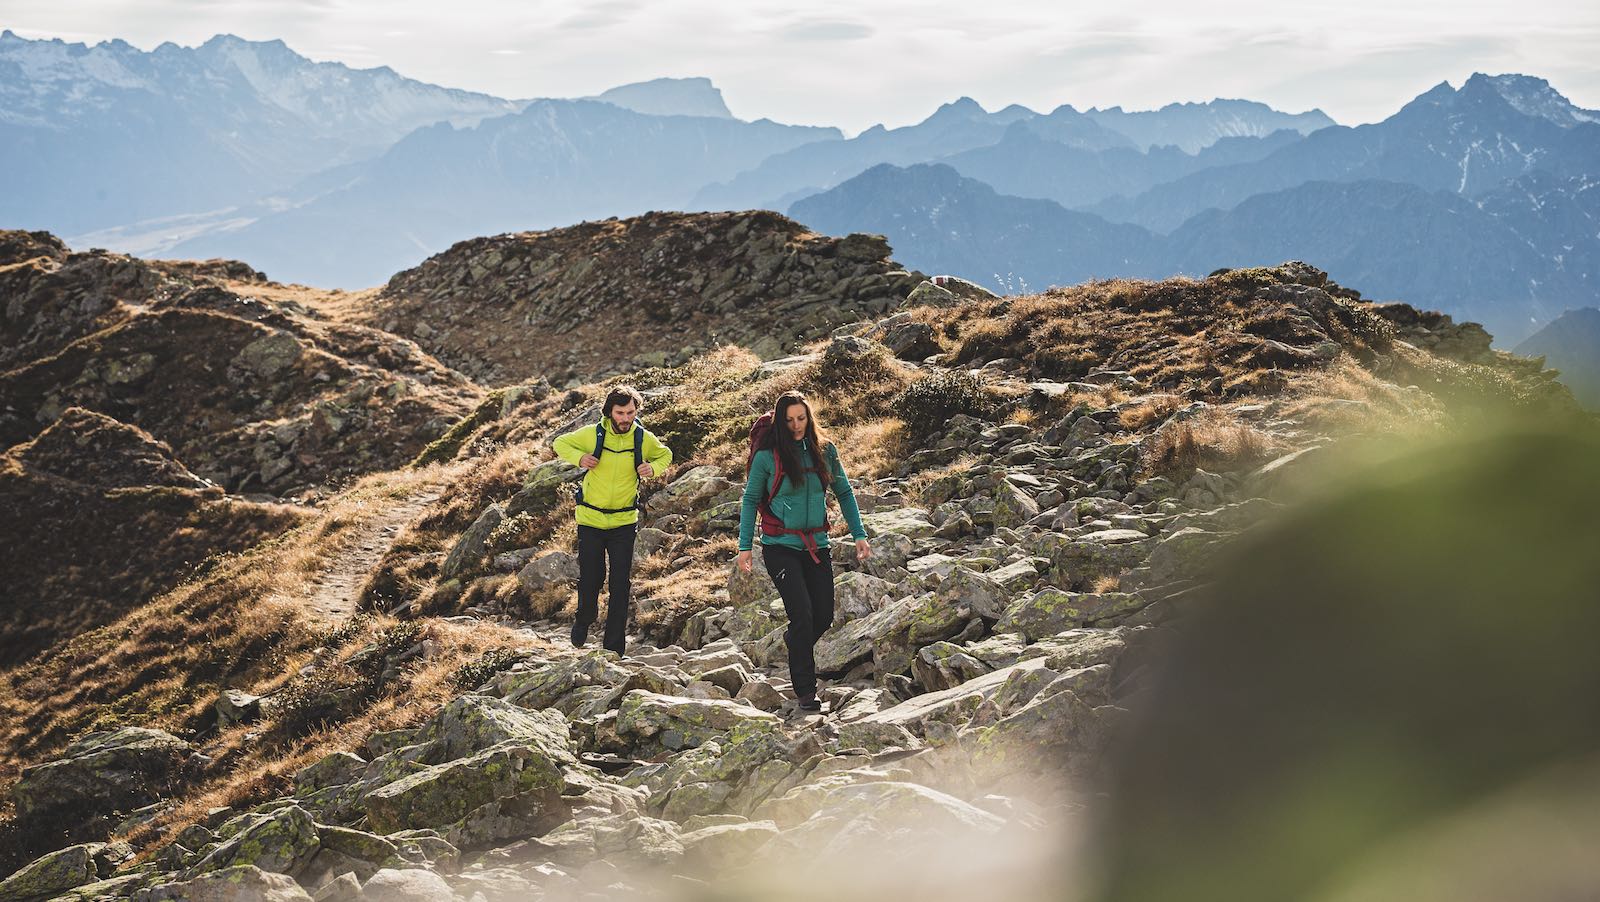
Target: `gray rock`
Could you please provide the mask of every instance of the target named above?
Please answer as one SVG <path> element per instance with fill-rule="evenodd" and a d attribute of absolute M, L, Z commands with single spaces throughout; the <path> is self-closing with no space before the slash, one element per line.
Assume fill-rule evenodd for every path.
<path fill-rule="evenodd" d="M 1007 681 L 1028 670 L 1047 668 L 1048 662 L 1041 657 L 997 670 L 948 689 L 922 694 L 894 706 L 862 718 L 862 722 L 898 725 L 922 736 L 929 723 L 937 722 L 959 727 L 965 724 L 982 703 L 993 696 Z"/>
<path fill-rule="evenodd" d="M 574 584 L 579 577 L 577 557 L 571 553 L 559 550 L 550 550 L 532 559 L 517 574 L 518 583 L 529 592 L 537 591 L 553 585 Z"/>
<path fill-rule="evenodd" d="M 99 842 L 72 846 L 47 854 L 25 865 L 0 882 L 0 902 L 18 902 L 55 896 L 70 889 L 98 881 L 101 877 L 94 856 L 105 846 Z"/>
<path fill-rule="evenodd" d="M 442 877 L 426 869 L 399 869 L 385 868 L 375 873 L 363 886 L 361 898 L 366 902 L 448 902 L 458 897 Z"/>
<path fill-rule="evenodd" d="M 206 855 L 186 875 L 193 876 L 242 865 L 250 865 L 265 871 L 295 875 L 311 860 L 320 847 L 320 835 L 311 815 L 297 805 L 289 805 L 256 822 Z"/>
<path fill-rule="evenodd" d="M 775 711 L 781 708 L 787 702 L 782 694 L 770 683 L 762 679 L 755 679 L 744 684 L 735 696 L 736 700 L 748 702 L 763 711 Z"/>
<path fill-rule="evenodd" d="M 66 814 L 86 818 L 116 810 L 130 811 L 154 800 L 166 784 L 177 778 L 183 762 L 191 752 L 189 744 L 161 730 L 128 726 L 115 731 L 94 732 L 68 745 L 59 759 L 24 769 L 11 794 L 20 820 Z"/>
<path fill-rule="evenodd" d="M 501 505 L 495 504 L 487 508 L 461 536 L 448 554 L 440 569 L 441 575 L 446 578 L 455 576 L 476 563 L 485 553 L 489 536 L 506 517 Z"/>
<path fill-rule="evenodd" d="M 560 712 L 551 710 L 530 710 L 498 698 L 465 694 L 451 701 L 418 733 L 417 742 L 427 746 L 418 759 L 427 763 L 441 763 L 473 755 L 507 742 L 533 747 L 546 759 L 564 767 L 577 762 L 570 747 L 571 739 L 567 720 Z"/>
<path fill-rule="evenodd" d="M 835 577 L 835 604 L 836 620 L 847 620 L 868 615 L 882 608 L 896 593 L 896 588 L 883 579 L 861 572 L 848 572 Z"/>
<path fill-rule="evenodd" d="M 302 353 L 301 343 L 293 334 L 286 332 L 273 332 L 248 344 L 240 350 L 233 362 L 234 372 L 261 380 L 271 380 L 298 361 Z"/>
<path fill-rule="evenodd" d="M 618 735 L 636 740 L 652 740 L 671 750 L 695 747 L 748 721 L 777 722 L 773 715 L 734 701 L 685 699 L 636 689 L 625 696 L 619 708 L 616 726 Z"/>
<path fill-rule="evenodd" d="M 238 689 L 230 689 L 222 692 L 214 706 L 217 713 L 219 724 L 225 727 L 240 723 L 255 722 L 261 715 L 261 698 Z"/>
<path fill-rule="evenodd" d="M 652 515 L 657 516 L 672 514 L 693 514 L 707 507 L 710 500 L 734 487 L 736 483 L 722 476 L 720 469 L 712 466 L 698 466 L 680 475 L 670 484 L 650 497 L 649 504 Z"/>
<path fill-rule="evenodd" d="M 932 535 L 935 529 L 926 511 L 916 508 L 895 508 L 862 515 L 862 522 L 869 537 L 873 537 L 889 533 L 899 534 L 913 540 Z"/>
<path fill-rule="evenodd" d="M 376 831 L 387 835 L 401 830 L 444 827 L 462 820 L 476 810 L 501 800 L 515 797 L 520 805 L 540 816 L 565 817 L 566 806 L 559 796 L 565 782 L 559 760 L 554 760 L 534 746 L 505 743 L 470 757 L 436 765 L 401 778 L 368 794 L 364 801 L 370 825 Z"/>
<path fill-rule="evenodd" d="M 687 858 L 715 873 L 747 861 L 750 856 L 778 834 L 777 824 L 768 820 L 708 826 L 682 834 L 679 838 Z"/>
<path fill-rule="evenodd" d="M 161 884 L 137 891 L 132 895 L 133 902 L 310 902 L 311 898 L 293 878 L 277 873 L 269 873 L 250 865 L 241 865 L 204 874 L 192 879 Z"/>
<path fill-rule="evenodd" d="M 935 593 L 935 597 L 951 606 L 964 609 L 980 616 L 997 619 L 1001 614 L 1010 596 L 1003 586 L 988 576 L 963 566 L 957 566 L 940 583 Z"/>
<path fill-rule="evenodd" d="M 1139 595 L 1127 593 L 1080 593 L 1048 588 L 1027 597 L 1016 600 L 1007 608 L 996 627 L 997 631 L 1022 633 L 1031 641 L 1132 612 L 1146 603 Z"/>

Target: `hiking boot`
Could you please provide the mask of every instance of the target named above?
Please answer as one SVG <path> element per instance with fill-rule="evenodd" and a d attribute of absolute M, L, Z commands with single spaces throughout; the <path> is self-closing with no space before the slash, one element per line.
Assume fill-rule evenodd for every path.
<path fill-rule="evenodd" d="M 822 708 L 822 702 L 814 696 L 798 698 L 798 706 L 800 710 L 811 712 L 820 712 Z"/>
<path fill-rule="evenodd" d="M 574 647 L 580 648 L 584 646 L 586 640 L 588 625 L 579 621 L 574 621 L 571 632 L 571 640 Z"/>

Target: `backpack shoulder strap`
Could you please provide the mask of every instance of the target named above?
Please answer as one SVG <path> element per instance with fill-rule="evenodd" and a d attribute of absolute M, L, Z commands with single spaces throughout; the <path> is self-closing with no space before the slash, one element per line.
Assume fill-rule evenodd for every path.
<path fill-rule="evenodd" d="M 773 461 L 773 477 L 771 485 L 765 497 L 764 504 L 769 505 L 780 489 L 783 477 L 783 468 L 782 459 L 775 447 L 770 450 Z"/>
<path fill-rule="evenodd" d="M 635 470 L 644 463 L 643 453 L 643 445 L 645 434 L 645 429 L 643 425 L 636 420 L 634 424 L 634 434 L 633 449 Z"/>
<path fill-rule="evenodd" d="M 594 456 L 598 459 L 603 456 L 604 449 L 606 424 L 603 418 L 596 426 L 595 432 L 596 434 Z"/>

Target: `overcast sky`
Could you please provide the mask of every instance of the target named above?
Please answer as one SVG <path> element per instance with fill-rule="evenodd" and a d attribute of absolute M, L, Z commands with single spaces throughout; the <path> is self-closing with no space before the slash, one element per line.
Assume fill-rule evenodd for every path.
<path fill-rule="evenodd" d="M 513 98 L 584 96 L 624 83 L 663 76 L 709 76 L 740 118 L 841 126 L 852 133 L 879 121 L 893 127 L 920 120 L 942 103 L 967 94 L 991 110 L 1017 102 L 1045 112 L 1063 103 L 1145 109 L 1171 102 L 1242 96 L 1294 113 L 1318 106 L 1343 124 L 1376 121 L 1441 80 L 1457 86 L 1472 72 L 1539 74 L 1582 107 L 1600 108 L 1600 4 L 1591 0 L 1410 0 L 1341 0 L 1317 3 L 1171 0 L 1094 4 L 1055 0 L 809 0 L 593 0 L 0 0 L 0 24 L 26 37 L 90 42 L 118 37 L 147 50 L 166 40 L 192 46 L 221 31 L 255 40 L 282 39 L 303 56 L 361 67 L 385 65 L 416 79 Z"/>

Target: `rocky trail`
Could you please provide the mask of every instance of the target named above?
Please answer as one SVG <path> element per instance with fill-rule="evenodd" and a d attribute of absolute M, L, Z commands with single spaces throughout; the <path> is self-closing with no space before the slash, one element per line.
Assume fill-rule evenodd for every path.
<path fill-rule="evenodd" d="M 805 715 L 788 694 L 783 608 L 759 558 L 749 575 L 720 559 L 737 527 L 743 483 L 738 463 L 689 467 L 651 496 L 634 559 L 668 571 L 725 567 L 684 615 L 630 636 L 627 656 L 570 645 L 565 622 L 529 619 L 523 595 L 571 592 L 576 556 L 498 525 L 510 517 L 559 511 L 558 487 L 578 474 L 561 460 L 539 463 L 511 498 L 481 496 L 478 518 L 440 547 L 440 576 L 476 593 L 452 622 L 492 624 L 524 636 L 523 656 L 487 661 L 447 702 L 407 728 L 378 730 L 298 769 L 270 802 L 222 808 L 151 841 L 138 865 L 125 842 L 88 842 L 49 853 L 0 883 L 0 899 L 438 900 L 792 898 L 1042 899 L 1070 850 L 1061 837 L 1083 830 L 1113 742 L 1149 688 L 1145 652 L 1174 631 L 1228 544 L 1281 510 L 1280 490 L 1327 440 L 1288 399 L 1172 390 L 1153 375 L 1099 367 L 1076 381 L 1049 380 L 997 346 L 943 383 L 923 344 L 933 330 L 902 315 L 838 332 L 815 364 L 853 373 L 901 357 L 910 383 L 956 394 L 965 382 L 1007 386 L 1013 419 L 997 405 L 938 414 L 939 427 L 890 470 L 852 481 L 873 556 L 859 563 L 836 551 L 836 621 L 815 648 L 824 714 Z M 121 835 L 161 818 L 160 799 L 143 790 L 205 765 L 206 749 L 159 730 L 133 726 L 86 735 L 22 778 L 13 793 L 20 819 L 44 820 L 66 809 L 135 811 Z M 433 482 L 349 532 L 306 604 L 330 620 L 349 616 L 362 585 L 400 533 L 445 487 Z M 1255 336 L 1248 350 L 1311 363 L 1354 309 L 1318 285 L 1270 283 L 1257 294 L 1282 300 L 1298 344 Z M 378 677 L 370 692 L 404 696 L 406 671 L 438 650 L 418 629 L 393 646 L 375 640 L 346 659 Z M 1255 449 L 1216 466 L 1150 467 L 1168 449 L 1201 443 L 1209 430 Z M 109 759 L 134 780 L 115 798 L 97 775 Z"/>
<path fill-rule="evenodd" d="M 391 547 L 403 528 L 444 494 L 444 485 L 433 485 L 424 488 L 388 508 L 379 516 L 363 524 L 348 537 L 344 545 L 323 570 L 311 579 L 315 590 L 303 600 L 305 609 L 317 616 L 332 621 L 341 621 L 353 615 L 363 587 L 377 565 Z"/>

